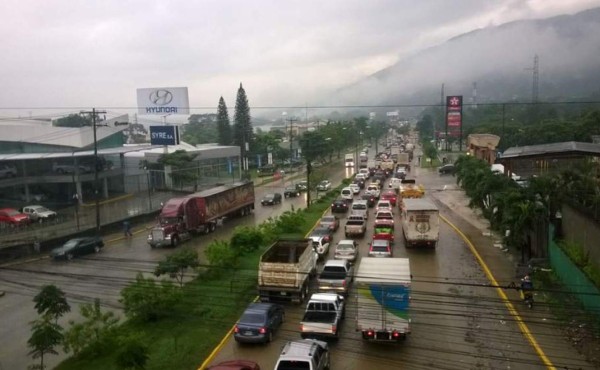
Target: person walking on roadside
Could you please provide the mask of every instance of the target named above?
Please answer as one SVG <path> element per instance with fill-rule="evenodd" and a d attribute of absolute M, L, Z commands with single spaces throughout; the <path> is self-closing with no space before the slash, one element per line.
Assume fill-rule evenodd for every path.
<path fill-rule="evenodd" d="M 124 237 L 128 238 L 132 237 L 131 224 L 128 219 L 123 222 Z"/>

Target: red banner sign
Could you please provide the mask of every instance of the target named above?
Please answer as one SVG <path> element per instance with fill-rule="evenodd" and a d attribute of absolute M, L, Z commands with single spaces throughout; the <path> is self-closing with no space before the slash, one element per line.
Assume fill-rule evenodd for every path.
<path fill-rule="evenodd" d="M 462 106 L 463 96 L 446 96 L 446 119 L 447 127 L 458 128 L 462 127 Z"/>

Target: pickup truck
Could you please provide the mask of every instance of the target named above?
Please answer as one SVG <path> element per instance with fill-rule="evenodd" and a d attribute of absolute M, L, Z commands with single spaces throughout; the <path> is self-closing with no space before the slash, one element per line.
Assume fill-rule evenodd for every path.
<path fill-rule="evenodd" d="M 348 260 L 329 260 L 325 262 L 323 269 L 317 278 L 318 288 L 318 292 L 332 292 L 339 293 L 345 296 L 348 295 L 353 279 L 353 268 Z"/>
<path fill-rule="evenodd" d="M 325 293 L 318 293 L 312 295 L 308 303 L 303 317 L 301 321 L 301 334 L 302 338 L 317 338 L 326 337 L 335 339 L 339 339 L 339 330 L 341 326 L 341 322 L 345 316 L 345 302 L 343 297 L 337 294 Z"/>
<path fill-rule="evenodd" d="M 366 219 L 361 215 L 353 215 L 349 216 L 345 225 L 345 229 L 344 229 L 346 237 L 358 236 L 363 237 L 366 232 Z"/>

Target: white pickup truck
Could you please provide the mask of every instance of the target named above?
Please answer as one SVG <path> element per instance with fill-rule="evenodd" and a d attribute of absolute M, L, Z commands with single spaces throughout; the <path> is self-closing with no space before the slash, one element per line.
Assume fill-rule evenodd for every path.
<path fill-rule="evenodd" d="M 301 323 L 301 334 L 302 338 L 328 338 L 339 339 L 339 333 L 340 325 L 345 316 L 345 302 L 343 297 L 337 294 L 329 293 L 317 293 L 312 295 L 308 303 L 303 317 Z"/>

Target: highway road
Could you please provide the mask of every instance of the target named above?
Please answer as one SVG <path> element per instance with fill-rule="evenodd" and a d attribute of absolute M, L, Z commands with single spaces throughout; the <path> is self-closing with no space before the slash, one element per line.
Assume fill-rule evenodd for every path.
<path fill-rule="evenodd" d="M 540 369 L 547 368 L 521 331 L 516 321 L 499 297 L 494 288 L 486 286 L 489 282 L 464 240 L 449 226 L 442 221 L 439 246 L 434 250 L 406 249 L 400 233 L 397 228 L 394 257 L 409 257 L 413 279 L 411 299 L 412 321 L 412 333 L 406 341 L 398 344 L 365 343 L 355 326 L 356 298 L 353 291 L 348 298 L 348 310 L 342 327 L 339 341 L 331 343 L 332 368 L 348 370 L 371 369 L 385 370 L 391 369 Z M 303 313 L 304 306 L 285 304 L 286 321 L 276 334 L 273 342 L 266 345 L 240 345 L 230 337 L 216 355 L 211 364 L 230 359 L 251 359 L 259 363 L 262 369 L 273 369 L 284 342 L 300 339 L 299 323 Z M 531 326 L 537 326 L 537 332 L 545 332 L 542 338 L 546 352 L 551 354 L 556 364 L 568 364 L 568 368 L 587 369 L 593 368 L 578 356 L 557 334 L 558 330 L 549 331 L 546 313 L 539 312 L 528 315 L 524 320 Z M 434 198 L 437 192 L 457 192 L 454 176 L 439 176 L 434 170 L 414 168 L 410 176 L 425 185 L 427 196 Z M 367 235 L 359 241 L 361 258 L 367 258 L 367 244 L 372 234 L 372 225 Z M 344 238 L 343 227 L 335 234 L 334 243 Z M 442 208 L 442 214 L 451 218 L 453 209 Z M 401 221 L 396 214 L 396 224 Z M 333 247 L 328 254 L 333 257 Z"/>
<path fill-rule="evenodd" d="M 132 282 L 138 272 L 153 272 L 158 261 L 163 260 L 166 255 L 173 253 L 173 249 L 151 249 L 146 242 L 147 232 L 137 233 L 131 240 L 121 240 L 107 245 L 99 255 L 90 255 L 70 261 L 55 261 L 45 258 L 0 267 L 0 290 L 5 291 L 5 296 L 0 298 L 0 370 L 24 369 L 33 362 L 27 354 L 28 350 L 26 344 L 30 334 L 29 322 L 37 318 L 32 299 L 39 291 L 40 287 L 46 284 L 55 284 L 67 293 L 67 298 L 72 307 L 71 312 L 61 319 L 62 326 L 67 326 L 68 320 L 76 320 L 79 316 L 78 303 L 88 303 L 99 297 L 103 305 L 118 312 L 121 306 L 119 301 L 121 289 Z M 305 196 L 283 200 L 282 204 L 270 207 L 262 207 L 259 202 L 264 194 L 275 191 L 281 192 L 290 181 L 285 179 L 256 188 L 255 193 L 257 201 L 254 213 L 246 217 L 226 220 L 224 225 L 211 234 L 199 236 L 185 243 L 184 246 L 198 249 L 201 260 L 205 263 L 204 248 L 210 241 L 217 239 L 228 239 L 236 226 L 258 224 L 287 210 L 302 208 L 306 203 Z M 335 186 L 339 185 L 342 179 L 352 173 L 340 166 L 330 172 L 330 179 Z M 45 361 L 51 369 L 67 356 L 62 353 L 57 356 L 46 356 Z M 133 225 L 137 229 L 141 225 Z"/>

